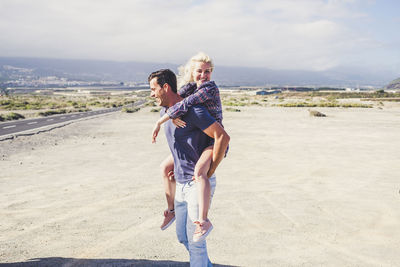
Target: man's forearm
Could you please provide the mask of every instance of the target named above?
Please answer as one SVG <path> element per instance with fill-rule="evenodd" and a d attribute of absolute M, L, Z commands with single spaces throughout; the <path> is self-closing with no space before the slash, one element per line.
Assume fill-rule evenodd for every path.
<path fill-rule="evenodd" d="M 214 123 L 204 130 L 203 131 L 209 136 L 213 138 L 214 138 L 214 142 L 212 159 L 209 170 L 207 174 L 208 177 L 211 177 L 220 163 L 224 157 L 227 148 L 230 140 L 229 136 L 224 129 L 218 122 L 214 122 Z"/>
<path fill-rule="evenodd" d="M 208 178 L 212 176 L 214 173 L 216 169 L 224 157 L 227 148 L 230 140 L 230 138 L 228 134 L 225 133 L 215 138 L 215 142 L 214 143 L 212 161 L 210 167 L 210 168 L 207 174 Z"/>

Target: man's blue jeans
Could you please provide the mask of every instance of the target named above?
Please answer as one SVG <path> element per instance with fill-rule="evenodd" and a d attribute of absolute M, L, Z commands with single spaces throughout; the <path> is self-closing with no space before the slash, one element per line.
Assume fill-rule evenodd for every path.
<path fill-rule="evenodd" d="M 189 252 L 190 258 L 190 267 L 201 267 L 212 266 L 207 253 L 206 241 L 198 242 L 193 242 L 193 236 L 196 226 L 194 222 L 198 220 L 199 209 L 197 185 L 195 181 L 190 181 L 182 184 L 177 182 L 176 184 L 175 205 L 176 227 L 176 231 L 179 242 L 183 244 Z M 214 193 L 216 185 L 216 178 L 214 174 L 213 176 L 209 178 L 211 187 L 211 199 Z"/>

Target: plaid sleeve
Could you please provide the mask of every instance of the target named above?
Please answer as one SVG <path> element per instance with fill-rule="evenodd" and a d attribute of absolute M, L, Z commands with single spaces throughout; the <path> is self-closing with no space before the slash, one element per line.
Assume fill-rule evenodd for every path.
<path fill-rule="evenodd" d="M 183 86 L 179 89 L 178 93 L 181 97 L 185 98 L 190 95 L 193 94 L 194 90 L 197 88 L 195 83 L 189 83 Z"/>
<path fill-rule="evenodd" d="M 201 104 L 209 100 L 213 100 L 216 93 L 217 88 L 214 82 L 206 82 L 201 85 L 198 89 L 198 90 L 193 93 L 171 107 L 167 110 L 167 113 L 171 119 L 174 119 L 178 117 L 182 116 L 187 112 L 190 107 L 194 105 Z"/>

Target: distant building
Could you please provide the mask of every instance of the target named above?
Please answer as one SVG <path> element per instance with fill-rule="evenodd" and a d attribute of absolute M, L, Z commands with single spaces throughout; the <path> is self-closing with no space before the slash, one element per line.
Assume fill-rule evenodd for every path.
<path fill-rule="evenodd" d="M 256 91 L 256 95 L 268 95 L 280 93 L 282 92 L 279 90 L 273 90 L 265 91 L 267 90 L 262 90 L 257 92 Z"/>

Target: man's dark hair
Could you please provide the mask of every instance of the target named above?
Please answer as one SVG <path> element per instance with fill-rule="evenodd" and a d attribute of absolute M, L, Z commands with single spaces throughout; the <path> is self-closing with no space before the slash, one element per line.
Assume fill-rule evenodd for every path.
<path fill-rule="evenodd" d="M 169 69 L 161 69 L 150 74 L 148 78 L 148 82 L 150 82 L 153 78 L 157 78 L 157 83 L 162 87 L 165 83 L 169 84 L 171 88 L 174 93 L 177 93 L 177 81 L 176 76 L 173 71 L 172 71 Z"/>

